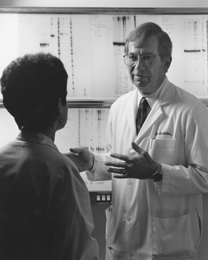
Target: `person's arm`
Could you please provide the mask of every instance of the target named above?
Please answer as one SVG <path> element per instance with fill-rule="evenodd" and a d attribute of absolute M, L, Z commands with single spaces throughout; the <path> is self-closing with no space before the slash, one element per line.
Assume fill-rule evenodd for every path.
<path fill-rule="evenodd" d="M 208 110 L 203 106 L 197 106 L 189 112 L 186 122 L 184 122 L 185 128 L 185 148 L 187 160 L 187 166 L 183 165 L 172 165 L 162 164 L 162 182 L 160 184 L 159 192 L 174 194 L 178 195 L 208 193 L 208 136 L 207 138 L 208 130 Z M 109 161 L 105 164 L 109 167 L 108 171 L 119 174 L 115 178 L 128 178 L 147 179 L 151 179 L 153 174 L 158 167 L 161 167 L 158 163 L 153 161 L 149 154 L 134 143 L 133 142 L 132 147 L 136 152 L 137 154 L 129 156 L 118 154 L 112 154 L 112 157 L 122 161 L 116 162 Z"/>
<path fill-rule="evenodd" d="M 65 155 L 69 158 L 75 163 L 78 168 L 80 172 L 85 171 L 86 171 L 87 177 L 90 181 L 100 181 L 111 180 L 112 176 L 110 175 L 112 174 L 107 171 L 107 168 L 105 164 L 106 161 L 110 161 L 111 159 L 110 154 L 112 150 L 113 137 L 112 128 L 112 122 L 111 115 L 112 111 L 110 109 L 106 131 L 106 140 L 105 144 L 106 148 L 106 152 L 104 153 L 97 154 L 93 154 L 86 149 L 82 148 L 72 148 L 70 149 L 70 153 L 65 153 Z"/>
<path fill-rule="evenodd" d="M 80 172 L 92 169 L 94 166 L 94 155 L 86 149 L 84 148 L 70 148 L 70 152 L 69 153 L 65 153 L 64 155 L 71 159 L 75 164 Z"/>
<path fill-rule="evenodd" d="M 91 181 L 98 181 L 111 180 L 111 175 L 107 170 L 106 166 L 105 165 L 106 157 L 109 161 L 111 159 L 110 158 L 109 154 L 103 153 L 105 154 L 93 154 L 84 148 L 71 148 L 70 151 L 72 152 L 63 154 L 71 159 L 75 164 L 80 172 L 86 171 L 87 178 Z"/>

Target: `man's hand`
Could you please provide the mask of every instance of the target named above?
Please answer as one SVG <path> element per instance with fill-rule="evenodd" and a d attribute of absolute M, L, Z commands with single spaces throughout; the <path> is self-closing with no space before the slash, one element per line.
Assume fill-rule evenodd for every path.
<path fill-rule="evenodd" d="M 137 154 L 133 156 L 128 156 L 120 154 L 111 154 L 111 157 L 121 160 L 121 162 L 105 162 L 106 166 L 112 166 L 108 168 L 108 171 L 114 173 L 118 174 L 119 175 L 114 175 L 115 178 L 126 178 L 147 179 L 152 179 L 152 176 L 154 172 L 158 169 L 159 164 L 153 161 L 148 152 L 144 150 L 135 143 L 133 141 L 132 146 L 132 147 L 137 153 Z"/>
<path fill-rule="evenodd" d="M 79 172 L 80 172 L 91 169 L 93 166 L 94 162 L 94 158 L 93 154 L 86 149 L 82 148 L 71 148 L 70 151 L 72 153 L 65 153 L 65 155 L 69 158 L 75 163 L 79 170 Z"/>

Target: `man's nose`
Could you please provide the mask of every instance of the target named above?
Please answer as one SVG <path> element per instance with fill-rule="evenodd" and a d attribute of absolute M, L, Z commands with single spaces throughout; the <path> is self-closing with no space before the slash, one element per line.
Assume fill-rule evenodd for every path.
<path fill-rule="evenodd" d="M 144 68 L 145 67 L 142 61 L 142 58 L 138 57 L 138 59 L 134 66 L 134 69 L 139 70 Z"/>

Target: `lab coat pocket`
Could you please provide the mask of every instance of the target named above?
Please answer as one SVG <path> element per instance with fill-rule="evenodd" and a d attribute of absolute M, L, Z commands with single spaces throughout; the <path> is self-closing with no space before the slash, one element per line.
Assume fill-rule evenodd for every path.
<path fill-rule="evenodd" d="M 198 217 L 195 213 L 195 218 L 191 220 L 190 215 L 185 215 L 174 218 L 158 218 L 154 217 L 152 218 L 153 236 L 153 247 L 154 255 L 159 256 L 186 256 L 191 254 L 196 251 L 196 246 L 199 241 L 200 235 L 200 229 L 199 224 Z"/>
<path fill-rule="evenodd" d="M 174 159 L 175 147 L 176 139 L 151 139 L 150 142 L 150 149 L 149 151 L 150 155 L 156 162 L 168 164 L 172 165 L 174 163 Z"/>

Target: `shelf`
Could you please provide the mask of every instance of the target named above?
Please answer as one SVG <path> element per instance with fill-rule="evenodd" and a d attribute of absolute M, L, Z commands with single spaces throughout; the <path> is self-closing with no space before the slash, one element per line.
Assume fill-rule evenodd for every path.
<path fill-rule="evenodd" d="M 110 108 L 110 107 L 115 100 L 116 99 L 112 99 L 112 100 L 80 100 L 68 100 L 67 102 L 68 108 Z M 4 108 L 2 101 L 0 101 L 0 108 Z"/>
<path fill-rule="evenodd" d="M 113 103 L 116 99 L 106 100 L 80 100 L 76 99 L 78 100 L 67 100 L 68 108 L 110 108 Z M 198 97 L 208 108 L 208 97 Z M 0 101 L 0 108 L 4 108 L 2 101 Z"/>
<path fill-rule="evenodd" d="M 0 7 L 0 13 L 25 13 L 32 14 L 30 13 L 41 14 L 93 14 L 97 14 L 95 15 L 102 14 L 117 14 L 115 15 L 123 14 L 127 15 L 128 14 L 162 14 L 166 15 L 171 14 L 183 15 L 186 14 L 208 14 L 208 7 L 190 8 L 183 7 L 183 8 L 168 7 L 160 8 L 162 7 L 157 8 L 135 7 L 136 8 L 128 7 L 123 7 L 118 8 L 112 7 L 113 8 L 99 7 L 64 7 Z"/>

